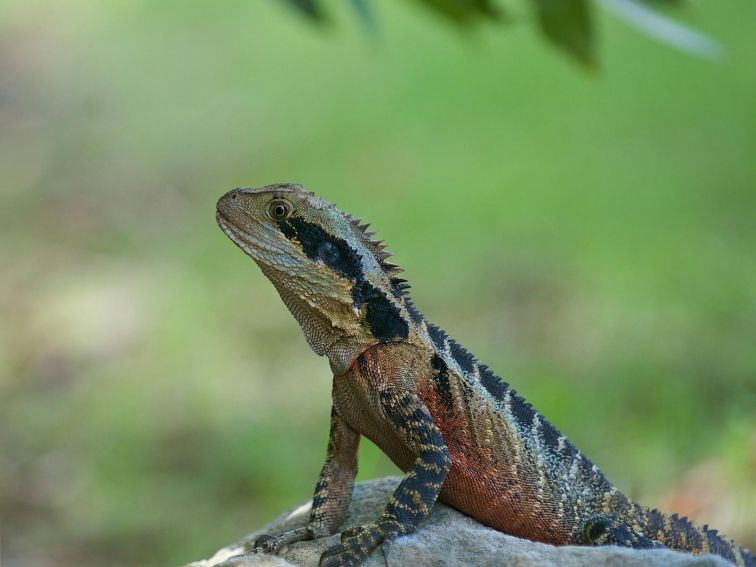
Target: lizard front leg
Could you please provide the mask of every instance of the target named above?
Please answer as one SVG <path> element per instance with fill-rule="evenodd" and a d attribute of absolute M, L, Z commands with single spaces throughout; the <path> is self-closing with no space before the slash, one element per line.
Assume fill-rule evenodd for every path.
<path fill-rule="evenodd" d="M 342 534 L 341 543 L 327 550 L 320 559 L 321 567 L 358 566 L 379 544 L 387 543 L 400 536 L 413 532 L 422 521 L 427 518 L 438 496 L 452 462 L 450 454 L 440 432 L 427 409 L 417 396 L 405 391 L 390 390 L 380 392 L 379 397 L 382 411 L 392 424 L 396 432 L 418 456 L 376 522 L 347 530 Z"/>
<path fill-rule="evenodd" d="M 277 536 L 261 536 L 255 542 L 252 553 L 276 553 L 284 546 L 297 541 L 309 540 L 333 534 L 343 521 L 351 499 L 354 481 L 357 471 L 357 453 L 359 442 L 359 436 L 337 413 L 332 407 L 329 441 L 326 460 L 315 489 L 309 525 L 285 532 Z"/>

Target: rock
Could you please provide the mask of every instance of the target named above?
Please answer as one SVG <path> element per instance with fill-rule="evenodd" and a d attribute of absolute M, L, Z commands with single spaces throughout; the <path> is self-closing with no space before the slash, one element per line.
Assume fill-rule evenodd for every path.
<path fill-rule="evenodd" d="M 636 550 L 611 546 L 599 547 L 566 546 L 558 547 L 513 537 L 494 530 L 445 505 L 436 504 L 430 517 L 415 534 L 399 538 L 390 545 L 387 560 L 379 547 L 365 563 L 365 567 L 438 567 L 463 565 L 485 567 L 492 566 L 541 567 L 548 566 L 571 567 L 597 566 L 608 567 L 733 567 L 730 563 L 714 555 L 695 556 L 668 550 Z M 185 567 L 254 567 L 317 566 L 320 556 L 326 548 L 339 542 L 339 534 L 313 541 L 294 543 L 279 556 L 259 555 L 235 557 L 244 552 L 260 534 L 279 534 L 284 530 L 307 525 L 311 501 L 282 515 L 260 530 L 219 551 L 209 559 L 195 562 Z M 343 528 L 370 522 L 377 518 L 401 478 L 387 477 L 357 484 L 347 519 Z"/>

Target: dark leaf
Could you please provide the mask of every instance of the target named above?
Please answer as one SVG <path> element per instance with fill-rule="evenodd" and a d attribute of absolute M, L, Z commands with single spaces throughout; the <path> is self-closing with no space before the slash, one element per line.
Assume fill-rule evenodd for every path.
<path fill-rule="evenodd" d="M 326 18 L 321 6 L 318 0 L 283 0 L 284 3 L 296 9 L 299 13 L 316 22 L 323 22 Z"/>
<path fill-rule="evenodd" d="M 494 4 L 493 0 L 415 0 L 458 24 L 468 24 L 474 21 L 478 18 L 491 18 L 495 19 L 501 16 L 500 12 Z"/>
<path fill-rule="evenodd" d="M 550 41 L 585 65 L 590 66 L 595 66 L 594 40 L 591 10 L 588 0 L 534 0 L 537 10 L 540 27 Z"/>

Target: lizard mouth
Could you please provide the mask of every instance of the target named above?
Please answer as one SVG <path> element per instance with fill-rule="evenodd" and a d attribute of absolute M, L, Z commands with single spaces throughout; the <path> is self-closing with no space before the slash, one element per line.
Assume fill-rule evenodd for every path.
<path fill-rule="evenodd" d="M 259 250 L 264 247 L 264 243 L 252 235 L 241 229 L 219 211 L 216 211 L 216 221 L 223 232 L 241 249 L 249 256 L 256 260 L 260 259 Z"/>

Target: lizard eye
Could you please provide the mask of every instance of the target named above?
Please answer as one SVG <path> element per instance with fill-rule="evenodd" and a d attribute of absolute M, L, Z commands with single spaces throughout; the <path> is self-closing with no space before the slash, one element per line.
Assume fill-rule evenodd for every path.
<path fill-rule="evenodd" d="M 269 204 L 268 209 L 268 214 L 270 218 L 276 221 L 284 220 L 290 215 L 291 211 L 291 206 L 287 202 L 279 200 L 274 200 Z"/>

